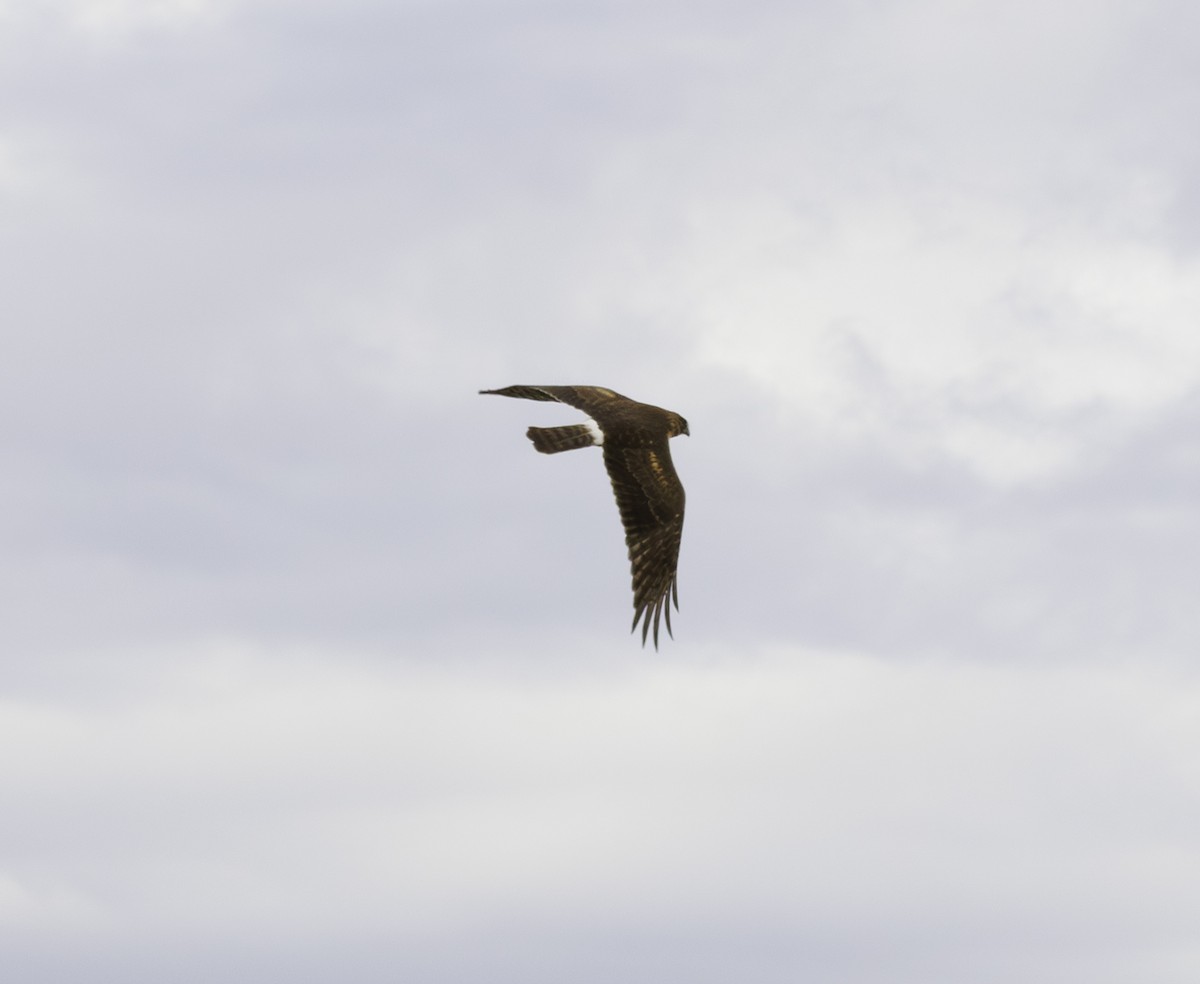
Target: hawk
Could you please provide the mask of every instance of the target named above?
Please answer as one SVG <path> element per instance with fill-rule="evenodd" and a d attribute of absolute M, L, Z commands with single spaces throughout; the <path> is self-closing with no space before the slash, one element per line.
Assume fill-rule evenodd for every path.
<path fill-rule="evenodd" d="M 518 385 L 479 393 L 542 401 L 559 402 L 583 411 L 590 419 L 585 423 L 546 428 L 529 426 L 526 434 L 538 452 L 549 454 L 595 445 L 601 446 L 623 525 L 632 573 L 634 615 L 632 632 L 642 620 L 642 642 L 644 646 L 653 617 L 653 640 L 657 650 L 660 617 L 665 611 L 667 632 L 671 635 L 670 602 L 678 609 L 676 577 L 684 513 L 685 493 L 673 465 L 668 446 L 669 438 L 689 432 L 687 421 L 679 414 L 629 399 L 609 389 L 595 386 L 534 386 Z"/>

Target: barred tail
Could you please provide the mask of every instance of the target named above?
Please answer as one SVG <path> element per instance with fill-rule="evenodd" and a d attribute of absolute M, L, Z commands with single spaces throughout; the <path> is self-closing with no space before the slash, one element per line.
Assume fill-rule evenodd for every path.
<path fill-rule="evenodd" d="M 547 428 L 529 427 L 526 434 L 538 452 L 549 454 L 590 446 L 596 443 L 594 428 L 587 424 L 578 424 Z"/>

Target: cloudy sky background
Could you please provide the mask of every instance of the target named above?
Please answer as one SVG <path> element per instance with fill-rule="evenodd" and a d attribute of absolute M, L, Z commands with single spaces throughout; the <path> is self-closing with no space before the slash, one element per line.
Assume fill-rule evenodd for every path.
<path fill-rule="evenodd" d="M 1200 975 L 1200 625 L 1196 613 L 1200 475 L 1200 11 L 1185 2 L 580 2 L 299 0 L 0 1 L 0 506 L 4 644 L 0 661 L 0 946 L 13 981 L 626 982 L 1183 982 Z M 656 653 L 631 639 L 628 573 L 616 510 L 597 454 L 534 455 L 524 427 L 577 420 L 569 409 L 475 396 L 479 387 L 568 382 L 603 384 L 686 415 L 694 435 L 672 443 L 689 494 L 675 639 Z"/>

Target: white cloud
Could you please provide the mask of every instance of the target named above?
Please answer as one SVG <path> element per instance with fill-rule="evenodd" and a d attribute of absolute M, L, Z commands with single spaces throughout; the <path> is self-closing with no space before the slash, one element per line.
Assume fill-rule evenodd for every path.
<path fill-rule="evenodd" d="M 66 5 L 71 27 L 90 37 L 108 40 L 123 39 L 143 29 L 182 30 L 201 22 L 230 5 L 223 0 L 70 0 Z"/>
<path fill-rule="evenodd" d="M 741 210 L 735 198 L 710 213 L 685 261 L 689 320 L 697 326 L 696 358 L 702 365 L 740 370 L 766 387 L 802 419 L 852 439 L 864 432 L 883 435 L 918 452 L 931 445 L 964 460 L 991 480 L 1046 476 L 1074 466 L 1090 435 L 1086 428 L 1047 427 L 1044 422 L 1098 410 L 1141 416 L 1161 410 L 1200 384 L 1195 323 L 1200 311 L 1200 267 L 1161 241 L 1129 241 L 1070 224 L 1039 234 L 1034 210 L 1023 213 L 985 201 L 961 198 L 935 207 L 891 197 L 844 206 L 835 227 L 815 241 L 811 217 L 788 209 L 785 201 L 751 201 Z"/>
<path fill-rule="evenodd" d="M 1039 941 L 1054 937 L 1098 964 L 1134 949 L 1153 959 L 1190 946 L 1186 913 L 1200 869 L 1194 756 L 1200 694 L 1192 677 L 1174 670 L 1147 677 L 1141 667 L 972 666 L 789 650 L 696 661 L 608 660 L 610 669 L 549 675 L 533 668 L 519 681 L 485 671 L 343 659 L 339 666 L 299 653 L 260 654 L 242 649 L 199 653 L 164 690 L 135 692 L 122 707 L 12 707 L 5 712 L 4 745 L 28 752 L 4 765 L 9 884 L 40 882 L 104 915 L 96 946 L 137 929 L 150 942 L 202 933 L 212 946 L 234 946 L 243 935 L 306 936 L 317 947 L 400 932 L 446 946 L 485 927 L 507 926 L 519 936 L 542 926 L 586 938 L 605 925 L 632 926 L 663 942 L 716 927 L 860 940 L 885 952 L 920 939 L 932 974 L 965 933 L 982 951 L 1025 951 L 1023 970 L 1037 976 Z M 74 914 L 47 905 L 39 918 L 69 934 Z"/>
<path fill-rule="evenodd" d="M 26 884 L 0 870 L 0 935 L 13 933 L 35 938 L 43 934 L 53 937 L 103 932 L 107 929 L 98 908 L 84 896 L 54 883 L 54 878 L 49 885 Z"/>

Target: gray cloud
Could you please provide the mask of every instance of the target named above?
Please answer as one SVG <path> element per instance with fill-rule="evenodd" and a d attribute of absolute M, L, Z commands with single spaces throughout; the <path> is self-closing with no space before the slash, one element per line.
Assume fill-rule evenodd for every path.
<path fill-rule="evenodd" d="M 0 944 L 21 980 L 397 980 L 963 980 L 1193 981 L 1195 868 L 1193 609 L 1197 279 L 1187 227 L 1194 178 L 1196 73 L 1182 39 L 1193 16 L 1174 3 L 954 8 L 930 3 L 691 5 L 340 4 L 96 5 L 81 1 L 52 12 L 7 11 L 0 51 L 0 255 L 8 285 L 0 337 L 0 523 L 6 647 L 0 662 Z M 597 455 L 536 456 L 524 427 L 575 418 L 567 408 L 482 399 L 478 388 L 537 382 L 599 383 L 684 413 L 694 434 L 672 446 L 689 495 L 675 642 L 646 653 L 625 633 L 632 613 L 619 522 Z"/>

